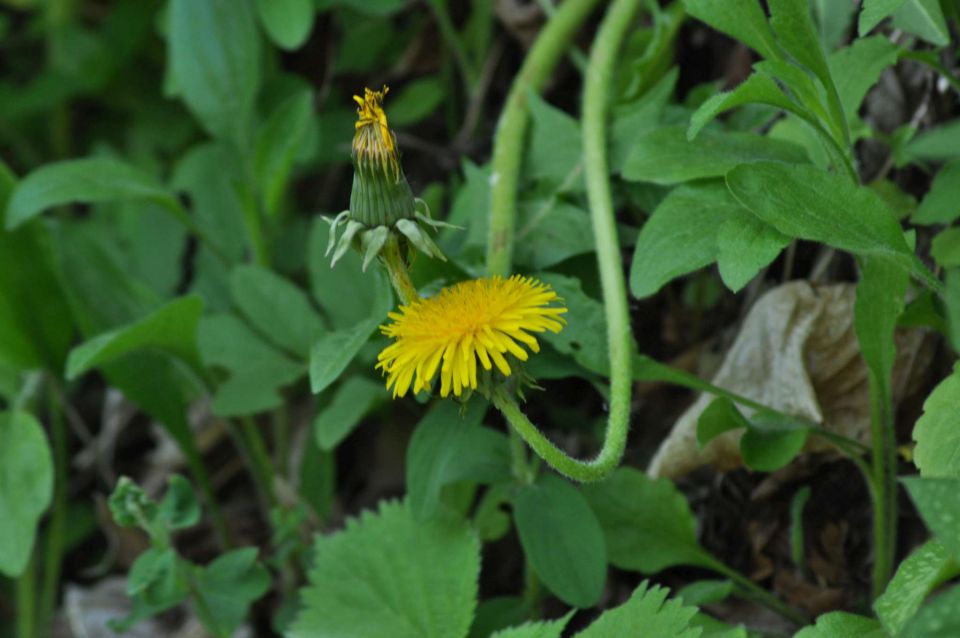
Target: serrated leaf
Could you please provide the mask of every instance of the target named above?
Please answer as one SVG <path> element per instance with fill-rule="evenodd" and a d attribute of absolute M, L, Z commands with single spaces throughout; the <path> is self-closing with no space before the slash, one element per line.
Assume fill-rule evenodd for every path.
<path fill-rule="evenodd" d="M 40 517 L 49 505 L 53 495 L 53 464 L 49 444 L 42 427 L 33 416 L 24 412 L 0 412 L 0 510 L 3 514 L 0 526 L 0 572 L 12 578 L 20 576 L 26 568 L 30 560 Z"/>
<path fill-rule="evenodd" d="M 332 450 L 355 429 L 361 420 L 375 405 L 388 398 L 384 385 L 362 376 L 351 376 L 338 386 L 329 404 L 315 416 L 313 423 L 313 433 L 318 446 L 324 450 Z"/>
<path fill-rule="evenodd" d="M 642 298 L 655 294 L 668 281 L 712 263 L 717 255 L 716 237 L 723 223 L 743 209 L 722 184 L 705 183 L 681 186 L 671 192 L 654 211 L 639 233 L 631 266 L 629 279 L 630 291 L 635 297 Z"/>
<path fill-rule="evenodd" d="M 444 401 L 437 404 L 419 423 L 409 444 L 406 457 L 406 480 L 409 508 L 418 521 L 427 520 L 436 515 L 440 505 L 441 492 L 444 487 L 457 481 L 470 480 L 488 483 L 511 480 L 511 459 L 508 439 L 501 433 L 480 425 L 487 409 L 486 402 L 472 401 L 463 412 L 455 402 Z"/>
<path fill-rule="evenodd" d="M 149 201 L 159 205 L 190 226 L 189 221 L 172 192 L 151 176 L 122 161 L 108 158 L 84 158 L 46 164 L 23 178 L 11 194 L 6 211 L 6 228 L 11 231 L 49 208 L 71 203 L 81 203 L 88 204 L 106 202 L 134 201 Z"/>
<path fill-rule="evenodd" d="M 345 530 L 328 536 L 318 536 L 314 546 L 314 562 L 310 574 L 310 584 L 302 590 L 302 607 L 288 634 L 292 638 L 367 638 L 371 636 L 390 636 L 394 638 L 444 638 L 467 635 L 476 602 L 480 561 L 480 545 L 474 534 L 467 527 L 436 521 L 417 525 L 407 505 L 395 502 L 382 502 L 378 512 L 365 512 L 360 518 L 348 520 Z"/>
<path fill-rule="evenodd" d="M 960 367 L 957 367 L 950 376 L 941 381 L 925 400 L 922 415 L 914 427 L 913 438 L 916 443 L 914 454 L 914 462 L 924 477 L 939 477 L 960 478 L 960 427 L 958 427 L 958 406 L 960 406 Z"/>
<path fill-rule="evenodd" d="M 314 8 L 312 0 L 256 0 L 256 7 L 261 23 L 272 42 L 281 48 L 287 50 L 294 50 L 302 46 L 309 36 L 312 27 L 314 15 Z"/>
<path fill-rule="evenodd" d="M 607 556 L 603 532 L 593 512 L 580 492 L 570 484 L 555 475 L 543 475 L 536 483 L 521 486 L 514 496 L 514 520 L 525 555 L 545 586 L 562 600 L 571 605 L 584 608 L 593 606 L 598 602 L 606 581 L 607 571 Z"/>
<path fill-rule="evenodd" d="M 818 617 L 814 626 L 806 627 L 795 634 L 794 638 L 888 638 L 877 620 L 844 612 L 829 612 Z"/>
<path fill-rule="evenodd" d="M 698 179 L 723 176 L 733 168 L 742 163 L 763 160 L 773 160 L 798 163 L 806 162 L 806 153 L 802 148 L 791 143 L 747 132 L 725 132 L 703 131 L 693 140 L 688 140 L 683 126 L 658 128 L 638 136 L 624 165 L 622 172 L 624 179 L 670 185 Z"/>
<path fill-rule="evenodd" d="M 323 326 L 305 293 L 289 281 L 269 270 L 255 265 L 243 265 L 235 268 L 230 275 L 230 290 L 235 303 L 243 314 L 257 330 L 270 341 L 294 356 L 306 360 L 311 347 L 323 331 Z"/>
<path fill-rule="evenodd" d="M 209 0 L 202 2 L 191 0 L 172 0 L 169 7 L 168 63 L 177 83 L 181 97 L 206 130 L 216 137 L 230 141 L 242 150 L 249 150 L 254 102 L 260 83 L 260 37 L 251 0 Z"/>
<path fill-rule="evenodd" d="M 90 370 L 111 362 L 133 352 L 147 348 L 160 350 L 178 358 L 197 371 L 202 370 L 196 343 L 196 333 L 203 307 L 201 299 L 196 296 L 186 296 L 173 301 L 132 324 L 97 336 L 75 347 L 69 354 L 66 369 L 66 379 L 71 380 Z"/>
<path fill-rule="evenodd" d="M 725 2 L 716 2 L 712 0 L 684 0 L 684 4 L 689 14 L 749 46 L 765 58 L 775 58 L 779 56 L 777 43 L 764 13 L 757 0 L 729 0 Z"/>
<path fill-rule="evenodd" d="M 914 476 L 901 479 L 928 528 L 954 558 L 960 559 L 960 519 L 956 514 L 960 509 L 960 478 L 922 478 Z"/>
<path fill-rule="evenodd" d="M 638 470 L 624 467 L 617 470 L 605 481 L 584 485 L 583 492 L 601 525 L 606 539 L 607 554 L 611 564 L 619 568 L 651 574 L 676 565 L 714 566 L 716 562 L 698 543 L 696 537 L 696 522 L 685 499 L 672 482 L 666 479 L 653 480 Z"/>
<path fill-rule="evenodd" d="M 568 623 L 573 611 L 564 617 L 555 621 L 533 622 L 529 622 L 519 626 L 510 628 L 496 632 L 489 638 L 561 638 L 562 632 Z"/>
<path fill-rule="evenodd" d="M 828 173 L 816 167 L 807 165 L 792 165 L 770 162 L 758 162 L 739 166 L 727 175 L 727 184 L 734 197 L 761 220 L 788 236 L 816 241 L 857 254 L 885 256 L 900 260 L 912 257 L 898 222 L 881 198 L 871 189 L 854 185 L 842 175 Z"/>
<path fill-rule="evenodd" d="M 748 283 L 765 267 L 771 263 L 790 242 L 790 238 L 741 209 L 723 223 L 717 236 L 717 263 L 719 272 L 724 283 L 730 291 L 737 292 Z"/>
<path fill-rule="evenodd" d="M 900 563 L 894 576 L 881 596 L 874 601 L 873 608 L 883 625 L 891 635 L 897 636 L 906 624 L 915 614 L 929 594 L 942 583 L 960 573 L 960 562 L 950 556 L 942 544 L 934 539 L 915 550 Z"/>
<path fill-rule="evenodd" d="M 648 583 L 644 580 L 627 601 L 618 607 L 604 612 L 600 618 L 583 631 L 576 634 L 576 638 L 623 638 L 627 636 L 655 636 L 659 638 L 698 638 L 701 633 L 700 628 L 690 627 L 690 622 L 697 610 L 693 607 L 684 606 L 681 600 L 675 599 L 665 600 L 669 590 L 655 586 L 648 589 Z"/>

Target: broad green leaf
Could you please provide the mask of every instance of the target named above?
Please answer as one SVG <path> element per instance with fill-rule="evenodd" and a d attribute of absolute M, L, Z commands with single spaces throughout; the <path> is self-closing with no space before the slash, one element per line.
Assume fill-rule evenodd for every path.
<path fill-rule="evenodd" d="M 762 160 L 773 160 L 798 163 L 806 162 L 806 154 L 802 148 L 791 143 L 751 133 L 702 131 L 694 140 L 688 140 L 683 126 L 674 126 L 654 129 L 638 137 L 624 165 L 622 173 L 625 179 L 671 185 L 698 179 L 723 176 L 739 164 Z"/>
<path fill-rule="evenodd" d="M 485 402 L 473 402 L 467 406 L 463 415 L 457 403 L 444 401 L 437 404 L 418 425 L 407 449 L 406 460 L 406 482 L 409 507 L 415 518 L 420 521 L 427 520 L 435 515 L 439 509 L 441 492 L 444 487 L 458 481 L 468 480 L 490 483 L 511 480 L 511 460 L 508 440 L 502 433 L 480 426 L 487 407 Z"/>
<path fill-rule="evenodd" d="M 585 293 L 578 279 L 549 272 L 539 274 L 540 279 L 551 286 L 564 301 L 569 311 L 564 317 L 568 323 L 559 334 L 547 331 L 538 335 L 559 352 L 570 356 L 578 363 L 588 370 L 601 374 L 606 374 L 609 368 L 606 323 L 603 304 Z"/>
<path fill-rule="evenodd" d="M 698 445 L 702 448 L 715 438 L 725 432 L 730 430 L 749 427 L 749 422 L 740 412 L 732 401 L 725 397 L 718 397 L 713 400 L 701 414 L 697 422 L 696 436 Z"/>
<path fill-rule="evenodd" d="M 942 231 L 933 238 L 931 249 L 931 254 L 939 266 L 946 267 L 946 268 L 960 266 L 960 228 L 954 227 Z"/>
<path fill-rule="evenodd" d="M 629 278 L 631 294 L 641 299 L 657 293 L 664 284 L 677 277 L 689 273 L 713 262 L 717 255 L 717 234 L 726 221 L 742 209 L 722 184 L 706 183 L 681 186 L 671 192 L 655 210 L 639 232 Z"/>
<path fill-rule="evenodd" d="M 250 150 L 250 129 L 260 78 L 260 39 L 252 0 L 209 0 L 202 2 L 191 0 L 171 0 L 169 8 L 168 63 L 184 101 L 206 130 L 214 136 L 231 142 L 242 151 Z"/>
<path fill-rule="evenodd" d="M 313 0 L 256 0 L 256 8 L 261 22 L 270 40 L 279 47 L 286 50 L 295 50 L 304 44 L 309 36 L 313 24 L 314 14 Z"/>
<path fill-rule="evenodd" d="M 171 530 L 184 529 L 194 526 L 199 522 L 201 513 L 199 504 L 196 498 L 193 487 L 188 480 L 178 474 L 170 477 L 166 493 L 157 510 L 159 520 Z"/>
<path fill-rule="evenodd" d="M 953 373 L 941 382 L 926 399 L 923 408 L 923 414 L 917 422 L 913 431 L 913 438 L 916 443 L 914 454 L 914 462 L 924 477 L 939 477 L 960 478 L 960 424 L 957 406 L 960 405 L 960 367 L 955 367 Z"/>
<path fill-rule="evenodd" d="M 700 606 L 721 601 L 729 597 L 733 591 L 733 583 L 729 580 L 700 580 L 685 586 L 678 591 L 676 595 L 688 605 Z"/>
<path fill-rule="evenodd" d="M 809 0 L 813 11 L 819 37 L 825 49 L 829 52 L 839 46 L 848 32 L 854 16 L 857 12 L 859 7 L 855 3 L 839 2 L 832 0 Z"/>
<path fill-rule="evenodd" d="M 568 181 L 573 172 L 582 170 L 582 138 L 578 122 L 573 117 L 548 103 L 533 91 L 529 92 L 527 101 L 531 117 L 531 134 L 525 159 L 524 174 L 528 179 L 536 180 L 543 179 L 558 184 Z"/>
<path fill-rule="evenodd" d="M 835 611 L 818 616 L 814 625 L 804 628 L 794 635 L 794 638 L 888 638 L 879 623 L 874 619 L 843 612 Z"/>
<path fill-rule="evenodd" d="M 701 629 L 690 626 L 690 622 L 697 611 L 695 607 L 684 606 L 682 601 L 678 599 L 667 600 L 668 590 L 657 586 L 650 588 L 646 580 L 640 584 L 627 601 L 618 607 L 606 611 L 592 624 L 585 630 L 576 634 L 576 638 L 623 638 L 629 636 L 655 636 L 659 638 L 698 638 L 701 634 Z"/>
<path fill-rule="evenodd" d="M 960 158 L 960 119 L 955 119 L 936 127 L 927 130 L 920 133 L 909 142 L 904 149 L 905 156 L 913 160 L 944 161 Z"/>
<path fill-rule="evenodd" d="M 953 558 L 960 559 L 960 519 L 955 515 L 960 509 L 960 478 L 922 478 L 914 476 L 901 479 L 924 521 L 936 539 L 940 541 Z"/>
<path fill-rule="evenodd" d="M 859 18 L 858 33 L 862 36 L 871 30 L 884 19 L 890 15 L 904 4 L 905 0 L 864 0 L 862 10 Z"/>
<path fill-rule="evenodd" d="M 912 256 L 896 218 L 875 191 L 855 185 L 842 175 L 831 174 L 810 165 L 792 165 L 770 162 L 758 162 L 739 166 L 727 175 L 727 186 L 738 201 L 761 220 L 788 236 L 816 241 L 858 254 L 886 256 L 903 260 Z"/>
<path fill-rule="evenodd" d="M 737 292 L 753 279 L 762 269 L 771 263 L 790 242 L 790 238 L 741 209 L 723 223 L 717 236 L 717 264 L 720 275 L 725 285 L 733 292 Z"/>
<path fill-rule="evenodd" d="M 891 635 L 897 636 L 906 624 L 915 614 L 929 594 L 942 583 L 960 573 L 960 562 L 950 556 L 942 544 L 935 540 L 931 540 L 911 553 L 898 567 L 896 573 L 884 592 L 873 604 L 873 608 L 883 625 Z"/>
<path fill-rule="evenodd" d="M 713 0 L 683 0 L 688 13 L 713 27 L 742 42 L 756 51 L 764 58 L 779 58 L 779 48 L 763 10 L 757 0 L 729 0 L 725 2 L 717 2 Z"/>
<path fill-rule="evenodd" d="M 53 494 L 53 466 L 51 453 L 45 432 L 33 416 L 24 412 L 0 412 L 0 509 L 3 513 L 0 524 L 0 572 L 13 579 L 23 573 L 30 560 L 40 518 L 49 505 Z"/>
<path fill-rule="evenodd" d="M 323 326 L 305 293 L 289 281 L 262 267 L 251 265 L 243 265 L 235 268 L 230 274 L 230 288 L 233 299 L 243 314 L 266 339 L 298 358 L 306 360 L 311 347 L 315 341 L 323 332 Z"/>
<path fill-rule="evenodd" d="M 906 0 L 892 15 L 894 26 L 908 33 L 915 35 L 936 46 L 943 47 L 950 43 L 950 33 L 942 9 L 940 0 Z"/>
<path fill-rule="evenodd" d="M 937 596 L 930 602 L 919 610 L 915 616 L 906 623 L 898 638 L 952 638 L 960 634 L 960 586 L 955 585 L 943 593 Z"/>
<path fill-rule="evenodd" d="M 274 110 L 258 132 L 254 161 L 255 171 L 264 208 L 268 216 L 274 217 L 278 214 L 280 201 L 287 184 L 294 161 L 303 144 L 303 136 L 307 131 L 312 115 L 313 94 L 308 90 L 302 90 L 289 97 Z M 260 0 L 259 4 L 273 3 L 269 0 Z"/>
<path fill-rule="evenodd" d="M 554 475 L 546 474 L 535 483 L 521 486 L 514 495 L 514 520 L 525 555 L 545 586 L 567 604 L 583 608 L 595 606 L 602 594 L 607 574 L 607 556 L 603 532 L 597 519 L 581 493 L 573 485 Z"/>
<path fill-rule="evenodd" d="M 316 340 L 310 350 L 310 359 L 309 366 L 311 389 L 314 394 L 320 393 L 338 378 L 370 338 L 379 322 L 367 320 L 353 327 L 326 333 Z"/>
<path fill-rule="evenodd" d="M 854 41 L 850 46 L 842 48 L 829 56 L 829 69 L 834 79 L 840 100 L 848 120 L 853 120 L 856 116 L 860 106 L 869 89 L 876 84 L 883 70 L 896 63 L 898 56 L 898 47 L 883 36 L 872 36 Z"/>
<path fill-rule="evenodd" d="M 754 73 L 732 90 L 727 92 L 720 93 L 703 102 L 691 117 L 690 124 L 687 134 L 688 139 L 694 139 L 703 129 L 710 122 L 722 113 L 733 108 L 747 104 L 764 104 L 772 106 L 803 116 L 802 111 L 784 95 L 773 78 L 763 74 Z"/>
<path fill-rule="evenodd" d="M 751 425 L 740 440 L 740 451 L 746 466 L 756 471 L 771 472 L 781 468 L 794 459 L 803 449 L 810 431 L 792 419 L 784 419 L 778 415 L 758 413 L 751 419 Z"/>
<path fill-rule="evenodd" d="M 213 398 L 213 411 L 221 416 L 233 416 L 250 414 L 274 408 L 283 403 L 277 389 L 300 378 L 305 372 L 304 364 L 292 361 L 268 345 L 254 332 L 236 316 L 228 314 L 206 316 L 200 322 L 197 337 L 202 359 L 207 366 L 225 368 L 230 376 L 218 386 Z"/>
<path fill-rule="evenodd" d="M 90 339 L 71 350 L 66 364 L 66 379 L 72 380 L 90 370 L 142 349 L 157 349 L 177 357 L 197 371 L 202 370 L 196 344 L 197 327 L 203 310 L 203 303 L 198 296 L 187 296 L 175 300 L 133 323 Z"/>
<path fill-rule="evenodd" d="M 434 112 L 442 103 L 446 96 L 446 90 L 443 81 L 437 76 L 425 76 L 402 86 L 395 96 L 391 94 L 389 106 L 389 116 L 391 125 L 395 127 L 403 127 L 418 123 Z"/>
<path fill-rule="evenodd" d="M 133 610 L 127 618 L 118 622 L 114 628 L 124 631 L 140 620 L 170 608 L 182 602 L 189 595 L 189 582 L 184 569 L 185 565 L 172 547 L 151 547 L 140 555 L 131 567 L 127 580 L 126 594 L 135 599 Z"/>
<path fill-rule="evenodd" d="M 249 606 L 267 592 L 270 588 L 271 580 L 269 572 L 256 561 L 258 549 L 254 547 L 248 547 L 233 550 L 219 556 L 207 566 L 197 571 L 194 583 L 195 611 L 208 630 L 218 636 L 231 637 L 247 615 Z"/>
<path fill-rule="evenodd" d="M 929 225 L 934 224 L 949 224 L 960 217 L 960 160 L 953 160 L 943 166 L 937 173 L 929 190 L 911 220 L 915 224 Z"/>
<path fill-rule="evenodd" d="M 696 541 L 696 522 L 685 499 L 673 483 L 666 479 L 655 480 L 633 468 L 621 467 L 603 482 L 584 485 L 583 492 L 600 522 L 606 538 L 607 554 L 611 564 L 619 568 L 651 574 L 676 565 L 714 566 L 716 562 Z"/>
<path fill-rule="evenodd" d="M 820 41 L 817 37 L 808 1 L 802 0 L 768 0 L 771 16 L 770 25 L 776 34 L 778 42 L 795 60 L 815 74 L 829 94 L 835 89 L 830 71 Z"/>
<path fill-rule="evenodd" d="M 132 201 L 148 201 L 158 204 L 189 225 L 189 221 L 173 193 L 148 174 L 120 160 L 94 157 L 56 162 L 44 165 L 21 180 L 10 197 L 6 212 L 6 229 L 16 228 L 49 208 L 71 203 L 91 204 L 105 202 Z"/>
<path fill-rule="evenodd" d="M 573 256 L 594 252 L 595 246 L 592 225 L 589 213 L 582 208 L 557 197 L 553 196 L 546 199 L 537 199 L 519 202 L 517 230 L 515 236 L 515 263 L 535 269 L 549 268 Z"/>
<path fill-rule="evenodd" d="M 313 546 L 314 560 L 309 583 L 301 592 L 302 607 L 288 634 L 292 638 L 368 638 L 372 636 L 389 636 L 393 638 L 447 638 L 467 635 L 476 603 L 480 562 L 480 544 L 467 527 L 438 521 L 418 525 L 407 505 L 395 502 L 382 502 L 377 513 L 366 511 L 357 519 L 349 519 L 344 530 L 329 536 L 318 536 Z"/>
<path fill-rule="evenodd" d="M 317 445 L 324 450 L 332 450 L 354 430 L 364 416 L 375 406 L 388 397 L 383 384 L 361 376 L 351 376 L 337 387 L 329 404 L 315 416 L 313 423 L 313 432 Z"/>
<path fill-rule="evenodd" d="M 561 638 L 562 633 L 568 622 L 572 614 L 572 612 L 566 616 L 555 621 L 529 622 L 519 626 L 499 631 L 491 635 L 490 638 Z"/>
<path fill-rule="evenodd" d="M 674 67 L 659 80 L 656 84 L 635 100 L 612 106 L 609 140 L 609 165 L 612 173 L 617 174 L 621 172 L 624 162 L 632 149 L 634 138 L 659 126 L 665 108 L 674 91 L 679 73 L 678 68 Z"/>

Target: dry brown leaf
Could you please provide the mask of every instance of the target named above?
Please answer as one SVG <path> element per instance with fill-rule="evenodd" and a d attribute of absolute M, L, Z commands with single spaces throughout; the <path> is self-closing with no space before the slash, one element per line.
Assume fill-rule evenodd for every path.
<path fill-rule="evenodd" d="M 812 285 L 804 280 L 780 285 L 762 296 L 747 315 L 737 337 L 712 381 L 716 385 L 772 408 L 819 424 L 829 430 L 866 444 L 870 438 L 870 414 L 866 365 L 860 355 L 853 324 L 855 286 L 851 284 Z M 724 471 L 743 465 L 738 443 L 743 430 L 724 433 L 700 451 L 696 439 L 696 426 L 700 415 L 714 397 L 702 393 L 676 422 L 651 462 L 647 472 L 653 476 L 680 477 L 708 463 Z M 893 396 L 895 404 L 905 395 L 911 381 L 930 359 L 931 349 L 924 344 L 925 333 L 915 329 L 896 332 L 897 354 L 893 376 Z M 828 449 L 822 441 L 811 437 L 807 451 Z M 753 413 L 744 409 L 747 417 Z"/>

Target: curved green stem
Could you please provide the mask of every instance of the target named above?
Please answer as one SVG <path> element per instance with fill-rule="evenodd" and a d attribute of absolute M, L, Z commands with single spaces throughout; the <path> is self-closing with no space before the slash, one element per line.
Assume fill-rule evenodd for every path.
<path fill-rule="evenodd" d="M 491 184 L 491 212 L 487 256 L 488 275 L 510 275 L 516 214 L 516 196 L 523 155 L 524 139 L 529 119 L 527 100 L 529 90 L 539 90 L 549 77 L 560 58 L 567 52 L 569 43 L 576 31 L 599 0 L 568 0 L 560 6 L 541 32 L 526 58 L 512 85 L 499 120 L 493 150 Z"/>
<path fill-rule="evenodd" d="M 612 73 L 620 45 L 640 4 L 640 0 L 616 0 L 607 13 L 595 38 L 585 83 L 583 113 L 584 167 L 607 325 L 611 383 L 609 419 L 603 447 L 595 459 L 584 461 L 572 458 L 547 439 L 523 413 L 513 398 L 503 393 L 496 393 L 492 401 L 503 413 L 510 424 L 545 461 L 559 472 L 574 480 L 591 481 L 602 479 L 620 464 L 625 448 L 629 422 L 632 375 L 631 370 L 631 337 L 626 293 L 610 189 L 606 153 L 606 120 Z"/>
<path fill-rule="evenodd" d="M 419 295 L 410 278 L 408 269 L 401 253 L 398 241 L 391 236 L 387 241 L 381 253 L 386 268 L 394 288 L 403 304 L 408 305 L 419 299 Z"/>

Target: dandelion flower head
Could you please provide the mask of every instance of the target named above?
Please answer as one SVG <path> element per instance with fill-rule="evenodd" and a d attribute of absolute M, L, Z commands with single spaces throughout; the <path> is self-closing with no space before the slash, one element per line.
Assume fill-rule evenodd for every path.
<path fill-rule="evenodd" d="M 507 279 L 496 277 L 466 281 L 444 289 L 433 298 L 418 300 L 388 315 L 392 322 L 381 326 L 381 332 L 395 341 L 380 353 L 377 366 L 387 377 L 386 384 L 395 397 L 403 397 L 412 385 L 415 393 L 427 388 L 439 370 L 441 383 L 440 396 L 461 395 L 465 390 L 478 388 L 478 362 L 489 372 L 494 365 L 505 377 L 514 372 L 505 354 L 525 362 L 529 356 L 523 345 L 536 354 L 540 344 L 532 334 L 546 331 L 559 332 L 566 322 L 561 316 L 568 310 L 557 303 L 562 301 L 550 286 L 532 278 L 516 275 Z"/>
<path fill-rule="evenodd" d="M 355 134 L 352 146 L 354 156 L 361 161 L 375 163 L 384 168 L 389 167 L 397 179 L 399 178 L 399 164 L 394 134 L 390 129 L 383 103 L 385 97 L 389 91 L 389 87 L 383 86 L 382 90 L 376 92 L 366 87 L 363 98 L 354 94 L 353 99 L 358 105 L 358 120 L 355 124 Z"/>

